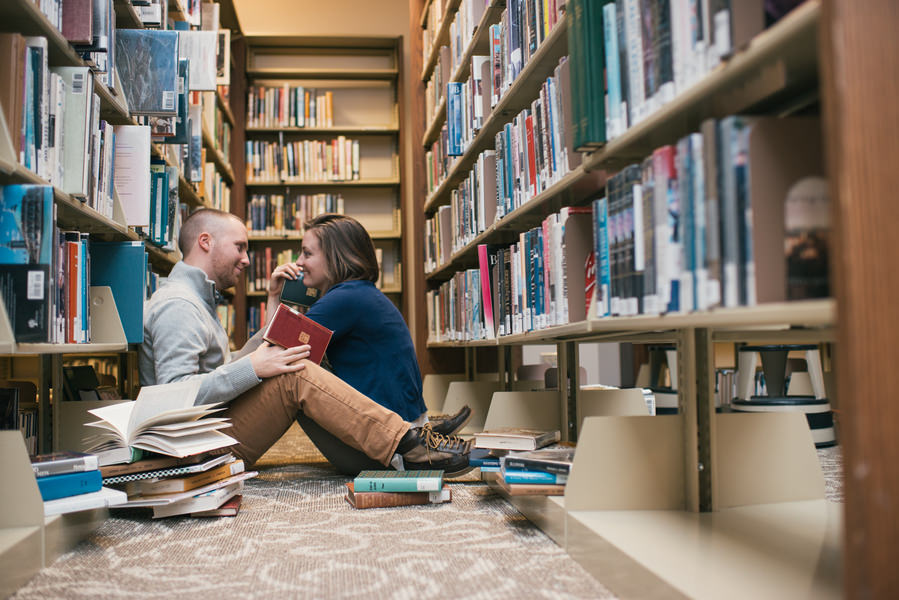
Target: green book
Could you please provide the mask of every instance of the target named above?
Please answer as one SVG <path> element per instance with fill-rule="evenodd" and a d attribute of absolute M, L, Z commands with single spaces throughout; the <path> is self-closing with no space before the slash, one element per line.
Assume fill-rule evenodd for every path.
<path fill-rule="evenodd" d="M 417 470 L 403 471 L 381 470 L 368 470 L 360 472 L 354 480 L 354 491 L 359 492 L 404 492 L 441 491 L 443 482 L 443 470 Z"/>

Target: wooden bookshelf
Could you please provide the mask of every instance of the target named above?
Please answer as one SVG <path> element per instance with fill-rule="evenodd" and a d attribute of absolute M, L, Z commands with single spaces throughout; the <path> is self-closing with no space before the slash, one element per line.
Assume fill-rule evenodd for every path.
<path fill-rule="evenodd" d="M 424 62 L 421 78 L 423 81 L 427 81 L 438 61 L 441 46 L 448 44 L 450 25 L 455 14 L 461 3 L 461 0 L 447 0 L 445 11 L 441 19 L 437 34 L 433 39 L 431 48 L 428 59 Z"/>
<path fill-rule="evenodd" d="M 481 128 L 461 155 L 457 157 L 448 170 L 447 175 L 425 202 L 424 209 L 426 213 L 432 213 L 437 207 L 449 203 L 451 190 L 464 180 L 482 152 L 493 147 L 496 133 L 516 114 L 528 106 L 536 97 L 540 86 L 553 72 L 560 58 L 567 54 L 567 32 L 566 23 L 563 19 L 553 29 L 534 54 L 523 67 L 519 76 L 502 97 L 489 116 L 486 114 Z"/>
<path fill-rule="evenodd" d="M 215 167 L 222 176 L 226 183 L 230 186 L 234 184 L 234 176 L 229 162 L 225 160 L 224 156 L 219 148 L 217 147 L 216 142 L 203 123 L 202 132 L 203 145 L 207 152 L 207 158 L 210 158 L 215 165 Z"/>
<path fill-rule="evenodd" d="M 463 82 L 469 78 L 471 60 L 472 56 L 490 55 L 490 46 L 489 27 L 499 22 L 502 13 L 505 6 L 504 0 L 490 0 L 479 23 L 476 27 L 471 41 L 465 50 L 458 64 L 447 81 L 454 82 Z M 438 134 L 446 120 L 445 96 L 438 106 L 436 112 L 427 128 L 422 143 L 425 147 L 429 147 L 437 138 Z"/>
<path fill-rule="evenodd" d="M 274 126 L 261 119 L 254 121 L 247 110 L 242 111 L 247 120 L 242 132 L 246 139 L 278 143 L 309 139 L 326 140 L 342 136 L 359 140 L 360 179 L 340 180 L 302 180 L 298 178 L 245 179 L 246 196 L 276 194 L 288 196 L 320 193 L 339 194 L 344 200 L 345 214 L 358 218 L 385 256 L 385 266 L 401 261 L 405 244 L 400 207 L 402 192 L 400 139 L 402 134 L 400 59 L 401 44 L 394 38 L 301 38 L 277 36 L 249 36 L 247 40 L 247 86 L 278 87 L 285 84 L 331 93 L 334 108 L 333 123 L 329 126 Z M 298 249 L 302 236 L 298 233 L 264 235 L 250 231 L 251 252 L 268 246 L 280 250 L 294 246 Z M 236 304 L 266 296 L 258 292 L 237 292 Z M 398 281 L 396 287 L 384 292 L 402 297 L 402 287 Z M 248 214 L 247 207 L 234 211 Z M 266 126 L 248 125 L 264 121 Z"/>

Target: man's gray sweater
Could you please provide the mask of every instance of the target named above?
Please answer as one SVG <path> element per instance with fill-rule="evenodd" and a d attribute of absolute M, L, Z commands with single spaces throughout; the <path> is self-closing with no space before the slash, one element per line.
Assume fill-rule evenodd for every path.
<path fill-rule="evenodd" d="M 141 385 L 153 385 L 194 378 L 202 380 L 196 404 L 228 402 L 262 381 L 257 377 L 247 354 L 261 344 L 261 331 L 249 341 L 243 349 L 232 358 L 227 334 L 216 317 L 215 286 L 201 269 L 178 262 L 144 307 L 144 338 L 139 355 L 139 372 Z"/>

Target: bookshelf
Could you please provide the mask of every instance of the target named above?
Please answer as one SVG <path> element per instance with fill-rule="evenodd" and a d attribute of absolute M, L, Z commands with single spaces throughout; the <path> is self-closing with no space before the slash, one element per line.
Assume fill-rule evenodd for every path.
<path fill-rule="evenodd" d="M 614 581 L 613 592 L 644 597 L 716 597 L 714 575 L 692 584 L 673 572 L 726 571 L 751 547 L 766 548 L 752 558 L 765 573 L 783 568 L 759 556 L 774 551 L 773 532 L 785 532 L 792 557 L 822 556 L 820 561 L 801 559 L 795 571 L 763 585 L 749 580 L 728 587 L 728 594 L 745 583 L 750 593 L 778 589 L 813 589 L 825 596 L 839 595 L 841 561 L 858 573 L 873 571 L 845 553 L 838 535 L 844 512 L 817 499 L 788 497 L 794 486 L 789 478 L 758 483 L 772 495 L 740 501 L 751 506 L 736 510 L 727 491 L 732 473 L 747 475 L 756 467 L 730 462 L 733 456 L 757 451 L 747 438 L 754 434 L 786 443 L 806 430 L 786 424 L 781 438 L 767 430 L 783 423 L 758 425 L 742 418 L 724 420 L 714 412 L 714 342 L 832 343 L 843 353 L 843 363 L 889 378 L 889 366 L 873 358 L 869 346 L 862 356 L 848 355 L 846 344 L 858 350 L 865 344 L 863 331 L 846 328 L 847 298 L 854 298 L 852 318 L 869 328 L 873 322 L 859 307 L 884 308 L 879 300 L 863 298 L 865 286 L 856 276 L 852 291 L 837 276 L 832 277 L 833 298 L 773 303 L 672 314 L 579 319 L 566 324 L 501 337 L 462 342 L 429 340 L 427 326 L 416 331 L 416 340 L 433 352 L 465 348 L 467 361 L 477 350 L 499 348 L 501 382 L 511 378 L 508 348 L 529 344 L 557 344 L 560 372 L 568 373 L 570 392 L 559 392 L 559 408 L 571 438 L 579 441 L 578 469 L 564 499 L 509 498 L 528 516 L 604 582 Z M 860 90 L 874 88 L 855 75 L 851 92 L 827 78 L 828 69 L 845 78 L 848 67 L 836 43 L 855 43 L 854 59 L 861 60 L 863 49 L 880 53 L 893 46 L 884 25 L 873 26 L 875 17 L 858 18 L 851 33 L 834 24 L 852 10 L 847 2 L 808 0 L 623 133 L 583 157 L 583 162 L 509 213 L 480 230 L 433 269 L 416 273 L 432 290 L 464 270 L 478 267 L 477 247 L 481 244 L 507 245 L 563 206 L 584 206 L 601 193 L 609 177 L 624 166 L 644 159 L 656 149 L 698 129 L 704 120 L 739 113 L 782 116 L 823 112 L 832 191 L 853 196 L 866 186 L 857 178 L 849 188 L 834 187 L 847 170 L 860 179 L 864 161 L 849 164 L 853 152 L 876 164 L 886 164 L 843 121 L 841 102 L 852 102 L 856 126 L 873 134 L 877 119 L 864 119 L 865 107 L 873 104 L 886 116 L 876 146 L 891 158 L 896 152 L 884 150 L 886 131 L 895 135 L 895 109 L 866 98 Z M 625 431 L 625 424 L 576 423 L 578 344 L 588 341 L 672 342 L 678 345 L 679 416 L 663 425 L 677 448 L 671 455 L 679 474 L 672 486 L 680 498 L 660 512 L 638 510 L 637 495 L 623 499 L 616 506 L 602 505 L 608 489 L 641 469 L 652 479 L 665 480 L 664 472 L 622 455 L 622 447 L 597 443 Z M 449 159 L 446 174 L 421 202 L 426 217 L 452 202 L 452 191 L 468 178 L 482 151 L 493 149 L 494 135 L 534 98 L 560 56 L 568 55 L 568 16 L 543 41 L 460 155 Z M 447 117 L 444 100 L 428 115 L 422 93 L 415 103 L 423 155 L 437 139 Z M 461 8 L 449 4 L 448 13 L 435 20 L 431 3 L 413 2 L 414 26 L 431 27 L 425 38 L 446 42 L 445 26 Z M 715 545 L 727 538 L 734 552 L 705 566 L 709 557 L 684 539 L 706 533 Z M 868 229 L 890 235 L 874 216 L 879 211 L 895 212 L 878 202 L 856 204 Z M 638 424 L 626 443 L 637 441 L 634 452 L 652 452 L 652 420 Z M 817 463 L 798 460 L 764 468 L 776 475 L 818 470 Z M 437 44 L 423 55 L 422 78 L 427 85 L 439 55 Z M 854 376 L 838 376 L 838 388 L 830 392 L 849 402 Z M 840 416 L 844 431 L 855 418 L 870 419 L 874 402 L 860 418 L 844 403 Z M 895 289 L 895 276 L 887 276 L 871 253 L 866 271 L 875 271 Z M 426 192 L 422 166 L 414 182 L 417 197 Z M 463 57 L 477 53 L 481 23 Z M 486 1 L 483 24 L 500 20 Z M 859 528 L 870 531 L 872 522 L 864 517 L 854 517 Z M 468 72 L 455 72 L 447 81 L 465 80 Z M 860 502 L 870 509 L 871 496 L 861 491 Z M 843 269 L 861 268 L 858 261 L 844 261 Z M 895 581 L 890 569 L 880 569 L 879 576 Z M 883 2 L 880 18 L 893 23 Z M 866 455 L 871 459 L 874 442 L 867 438 Z M 847 147 L 835 132 L 859 144 Z M 886 338 L 880 338 L 880 351 L 889 354 Z M 750 521 L 760 525 L 757 533 L 744 527 Z M 875 177 L 875 188 L 888 183 Z M 835 215 L 836 231 L 844 227 Z M 866 75 L 876 81 L 873 67 Z M 624 576 L 611 575 L 619 567 Z M 885 327 L 895 337 L 895 326 Z"/>
<path fill-rule="evenodd" d="M 269 269 L 262 262 L 257 269 L 252 254 L 291 252 L 295 258 L 302 240 L 301 222 L 321 212 L 342 212 L 359 220 L 371 235 L 382 261 L 381 290 L 400 306 L 402 302 L 401 260 L 404 253 L 400 138 L 402 125 L 401 100 L 400 40 L 393 38 L 329 38 L 266 36 L 248 36 L 245 40 L 246 88 L 242 99 L 247 103 L 239 116 L 245 141 L 241 161 L 248 166 L 242 176 L 246 202 L 234 212 L 247 217 L 252 262 L 246 289 L 237 293 L 247 308 L 246 338 L 253 332 L 259 319 L 258 306 L 265 304 L 264 277 L 255 274 Z M 291 206 L 303 216 L 295 220 L 289 212 Z M 274 269 L 274 256 L 268 264 Z"/>
<path fill-rule="evenodd" d="M 126 306 L 117 306 L 112 288 L 92 285 L 83 292 L 85 307 L 90 309 L 90 343 L 41 343 L 18 340 L 6 306 L 0 300 L 0 362 L 6 379 L 32 382 L 36 389 L 35 401 L 25 400 L 20 407 L 33 414 L 33 453 L 61 450 L 60 440 L 69 432 L 61 405 L 64 360 L 81 360 L 102 356 L 119 364 L 119 388 L 125 393 L 133 393 L 136 386 L 136 347 L 126 335 Z M 107 514 L 101 509 L 44 518 L 40 496 L 34 494 L 34 482 L 21 432 L 0 432 L 0 453 L 7 459 L 0 468 L 0 474 L 8 483 L 2 505 L 7 516 L 0 525 L 0 595 L 7 596 L 35 573 L 95 529 Z M 87 199 L 65 191 L 52 169 L 42 169 L 41 158 L 32 170 L 19 163 L 15 142 L 20 131 L 11 132 L 4 111 L 0 107 L 0 185 L 31 184 L 50 187 L 55 225 L 61 230 L 87 234 L 92 242 L 134 242 L 145 249 L 150 272 L 164 276 L 181 257 L 177 250 L 167 250 L 161 241 L 152 242 L 147 229 L 127 225 L 124 189 L 109 186 L 110 210 L 93 209 L 93 202 L 102 207 L 106 199 L 97 181 L 113 183 L 115 173 L 95 160 L 94 182 Z M 191 101 L 206 103 L 201 143 L 207 160 L 201 160 L 204 179 L 192 181 L 185 175 L 180 150 L 174 151 L 171 144 L 153 143 L 145 149 L 150 158 L 163 161 L 177 180 L 179 209 L 188 212 L 201 207 L 218 206 L 227 209 L 227 196 L 220 187 L 233 185 L 235 179 L 229 168 L 227 147 L 234 118 L 227 106 L 227 88 L 219 87 L 216 91 L 194 96 Z M 30 0 L 14 0 L 0 4 L 0 32 L 46 38 L 48 67 L 92 67 L 68 41 L 40 8 L 52 13 L 57 2 L 38 3 Z M 117 84 L 107 86 L 99 74 L 91 70 L 88 76 L 99 103 L 96 115 L 109 125 L 140 125 L 143 118 L 130 113 L 123 89 Z M 114 26 L 119 30 L 144 28 L 139 10 L 128 0 L 108 0 L 114 12 Z M 178 20 L 190 14 L 177 0 L 171 0 L 169 16 Z M 83 115 L 63 112 L 55 125 L 85 119 Z M 93 148 L 99 148 L 100 138 L 89 126 L 95 122 L 86 118 L 86 131 L 95 135 Z M 14 69 L 3 86 L 16 81 Z M 214 190 L 203 184 L 208 181 L 220 186 Z M 40 119 L 41 130 L 47 123 Z"/>

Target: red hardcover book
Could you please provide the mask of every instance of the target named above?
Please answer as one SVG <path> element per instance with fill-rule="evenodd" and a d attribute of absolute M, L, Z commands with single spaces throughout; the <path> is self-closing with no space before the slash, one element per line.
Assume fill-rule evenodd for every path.
<path fill-rule="evenodd" d="M 73 44 L 91 44 L 93 40 L 93 0 L 64 0 L 61 7 L 63 20 L 62 25 L 62 32 L 64 37 Z"/>
<path fill-rule="evenodd" d="M 311 346 L 309 359 L 319 365 L 322 359 L 333 332 L 305 316 L 305 315 L 283 304 L 279 304 L 262 338 L 271 343 L 287 348 L 307 344 Z"/>

